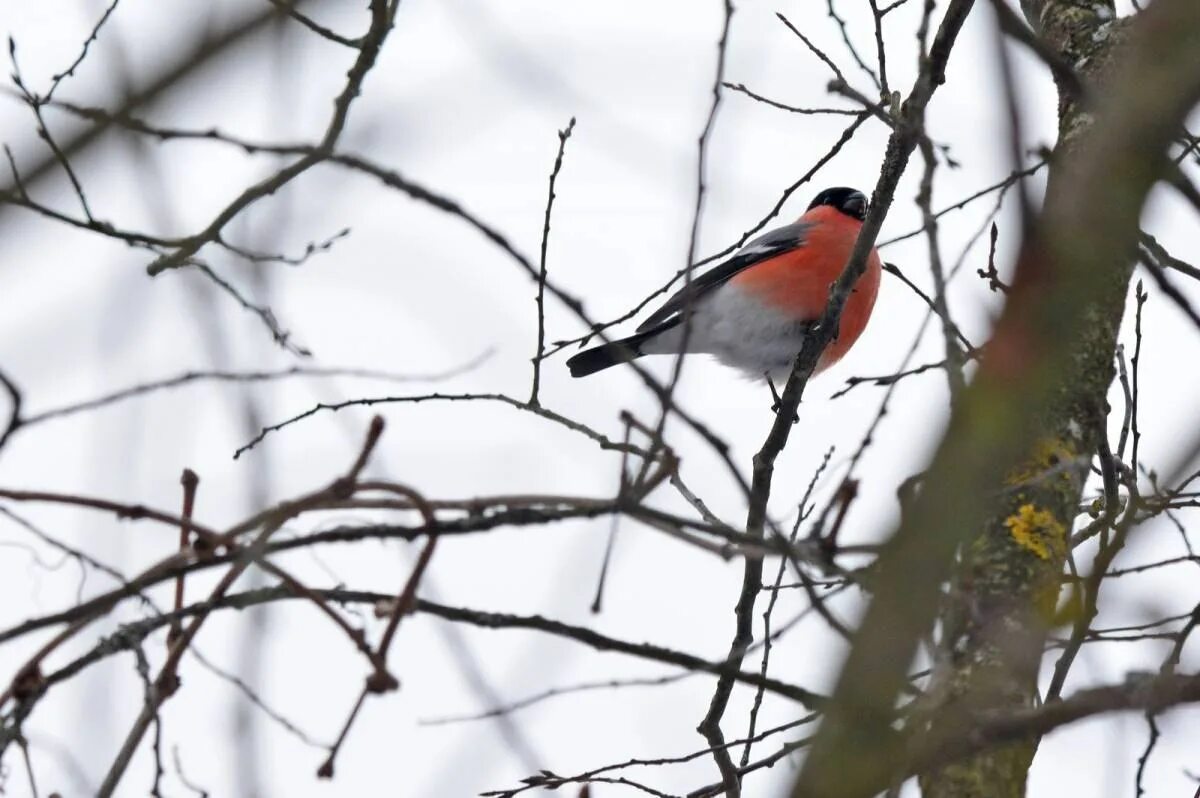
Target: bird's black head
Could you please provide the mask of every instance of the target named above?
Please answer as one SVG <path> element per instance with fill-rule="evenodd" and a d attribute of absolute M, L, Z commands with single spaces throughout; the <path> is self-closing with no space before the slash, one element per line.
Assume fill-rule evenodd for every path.
<path fill-rule="evenodd" d="M 854 189 L 845 187 L 834 187 L 822 191 L 816 196 L 808 207 L 809 210 L 824 205 L 831 206 L 840 212 L 858 220 L 864 220 L 867 212 L 868 204 L 868 199 L 863 193 Z"/>

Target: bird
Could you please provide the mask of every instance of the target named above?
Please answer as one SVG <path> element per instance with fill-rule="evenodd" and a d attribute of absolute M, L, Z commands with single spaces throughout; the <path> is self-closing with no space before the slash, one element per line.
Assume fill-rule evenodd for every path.
<path fill-rule="evenodd" d="M 572 377 L 583 377 L 652 354 L 705 353 L 755 379 L 765 379 L 772 385 L 787 378 L 803 342 L 821 316 L 828 301 L 830 288 L 846 265 L 867 212 L 869 199 L 861 192 L 847 187 L 832 187 L 818 193 L 798 221 L 772 230 L 750 241 L 727 260 L 691 280 L 641 323 L 634 335 L 585 350 L 566 361 Z M 813 373 L 817 374 L 840 360 L 861 336 L 872 313 L 880 282 L 882 266 L 878 252 L 872 247 L 865 270 L 852 289 L 842 313 L 837 334 L 821 354 Z M 684 319 L 691 319 L 686 337 Z"/>

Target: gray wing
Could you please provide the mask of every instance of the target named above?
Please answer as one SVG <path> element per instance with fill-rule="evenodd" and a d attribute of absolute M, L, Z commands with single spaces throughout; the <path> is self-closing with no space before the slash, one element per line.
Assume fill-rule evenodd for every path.
<path fill-rule="evenodd" d="M 796 222 L 773 230 L 750 241 L 727 261 L 696 277 L 689 284 L 669 298 L 662 307 L 655 311 L 638 326 L 638 331 L 644 331 L 665 321 L 691 307 L 703 296 L 722 285 L 742 270 L 756 264 L 804 245 L 807 232 L 811 225 L 804 222 Z"/>

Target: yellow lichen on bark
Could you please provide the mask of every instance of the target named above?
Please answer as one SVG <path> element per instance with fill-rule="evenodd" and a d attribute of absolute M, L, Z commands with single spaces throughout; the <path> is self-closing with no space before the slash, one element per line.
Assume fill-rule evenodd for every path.
<path fill-rule="evenodd" d="M 1065 548 L 1065 527 L 1054 515 L 1051 510 L 1038 508 L 1032 503 L 1021 504 L 1016 512 L 1005 519 L 1004 525 L 1017 545 L 1044 560 L 1057 559 Z"/>

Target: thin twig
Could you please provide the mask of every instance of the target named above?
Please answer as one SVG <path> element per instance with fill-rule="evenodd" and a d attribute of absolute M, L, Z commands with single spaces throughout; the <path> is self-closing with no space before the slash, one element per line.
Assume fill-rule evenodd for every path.
<path fill-rule="evenodd" d="M 532 360 L 533 372 L 531 394 L 528 404 L 532 406 L 540 406 L 538 394 L 540 385 L 541 365 L 545 350 L 545 323 L 544 300 L 547 272 L 547 253 L 553 205 L 556 196 L 555 189 L 556 180 L 562 167 L 566 143 L 573 131 L 577 120 L 572 116 L 566 128 L 558 132 L 559 146 L 556 158 L 550 175 L 540 252 L 538 287 L 536 299 L 538 327 L 536 352 Z"/>
<path fill-rule="evenodd" d="M 195 472 L 190 469 L 184 469 L 181 478 L 181 484 L 183 488 L 183 495 L 178 552 L 181 557 L 185 557 L 190 545 L 191 520 L 194 507 L 194 502 L 199 479 Z M 177 614 L 184 605 L 184 574 L 176 576 L 174 596 L 174 609 Z M 166 639 L 168 651 L 173 643 L 178 638 L 182 631 L 180 625 L 176 624 L 170 628 Z"/>

